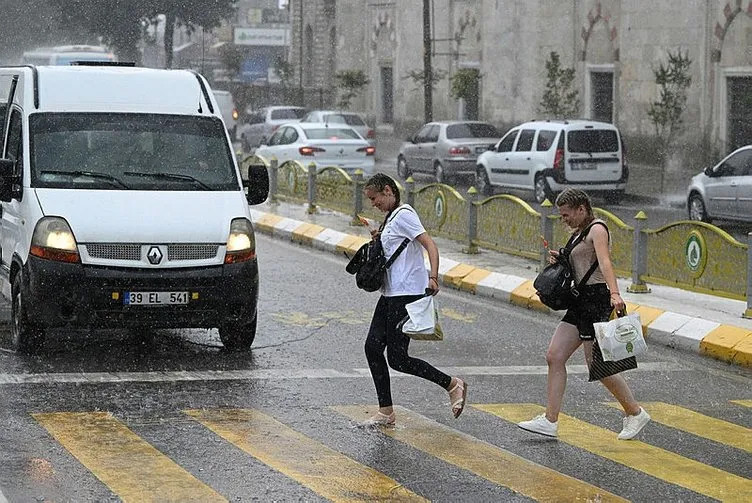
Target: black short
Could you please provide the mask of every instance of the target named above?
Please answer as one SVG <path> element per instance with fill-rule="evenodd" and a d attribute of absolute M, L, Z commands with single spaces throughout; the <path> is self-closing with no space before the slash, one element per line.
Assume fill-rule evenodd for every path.
<path fill-rule="evenodd" d="M 579 332 L 579 336 L 581 340 L 593 340 L 595 336 L 593 323 L 608 321 L 612 311 L 612 307 L 610 301 L 610 291 L 605 283 L 596 283 L 598 284 L 586 285 L 582 288 L 576 304 L 568 309 L 561 321 L 576 326 Z"/>

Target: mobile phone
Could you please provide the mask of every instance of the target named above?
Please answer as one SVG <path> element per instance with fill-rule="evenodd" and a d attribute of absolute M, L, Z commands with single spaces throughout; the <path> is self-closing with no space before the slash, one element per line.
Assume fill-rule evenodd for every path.
<path fill-rule="evenodd" d="M 543 247 L 547 250 L 549 249 L 549 245 L 548 242 L 542 234 L 540 237 L 542 241 Z"/>
<path fill-rule="evenodd" d="M 364 217 L 360 215 L 357 215 L 357 217 L 361 223 L 363 225 L 367 227 L 368 228 L 370 228 L 370 222 Z"/>

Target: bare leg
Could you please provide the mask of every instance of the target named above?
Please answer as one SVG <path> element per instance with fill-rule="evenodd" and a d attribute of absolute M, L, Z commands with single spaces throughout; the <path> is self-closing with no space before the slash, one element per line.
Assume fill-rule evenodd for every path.
<path fill-rule="evenodd" d="M 622 406 L 626 414 L 631 415 L 637 415 L 640 411 L 640 406 L 636 401 L 625 379 L 619 373 L 599 380 L 612 394 Z M 593 341 L 584 341 L 584 350 L 586 363 L 589 369 L 592 362 L 592 351 Z"/>
<path fill-rule="evenodd" d="M 565 322 L 560 322 L 556 329 L 546 354 L 546 358 L 548 366 L 546 418 L 552 422 L 556 422 L 560 411 L 567 381 L 566 362 L 581 344 L 578 330 L 575 326 Z"/>

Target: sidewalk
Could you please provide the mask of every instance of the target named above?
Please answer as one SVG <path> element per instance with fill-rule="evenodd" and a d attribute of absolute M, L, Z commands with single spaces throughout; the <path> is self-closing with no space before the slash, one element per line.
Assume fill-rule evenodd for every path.
<path fill-rule="evenodd" d="M 626 291 L 631 282 L 627 279 L 618 279 L 619 287 L 630 312 L 639 312 L 649 345 L 657 343 L 705 355 L 746 367 L 752 367 L 752 320 L 741 318 L 747 303 L 658 285 L 650 285 L 652 292 L 647 294 L 631 294 Z M 441 258 L 439 274 L 442 285 L 486 297 L 547 313 L 554 317 L 562 317 L 562 312 L 552 312 L 540 302 L 532 287 L 532 281 L 537 274 L 538 262 L 487 250 L 474 255 L 463 253 L 464 243 L 441 238 L 434 238 L 441 252 Z M 309 215 L 304 205 L 281 202 L 274 206 L 268 202 L 250 209 L 256 231 L 340 255 L 345 265 L 344 251 L 353 253 L 370 238 L 365 228 L 350 225 L 351 216 L 319 207 L 317 213 Z"/>

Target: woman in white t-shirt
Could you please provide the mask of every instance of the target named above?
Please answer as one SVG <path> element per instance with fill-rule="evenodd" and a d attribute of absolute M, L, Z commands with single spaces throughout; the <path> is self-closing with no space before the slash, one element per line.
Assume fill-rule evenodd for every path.
<path fill-rule="evenodd" d="M 395 421 L 387 362 L 395 370 L 424 378 L 441 386 L 448 391 L 454 417 L 459 417 L 466 403 L 467 385 L 462 379 L 449 376 L 422 360 L 410 357 L 408 351 L 410 339 L 397 328 L 398 323 L 407 315 L 405 305 L 422 297 L 429 288 L 435 295 L 439 290 L 438 278 L 439 252 L 435 243 L 423 227 L 415 210 L 407 204 L 400 204 L 400 194 L 394 179 L 379 172 L 366 182 L 364 193 L 373 206 L 386 214 L 381 230 L 372 230 L 372 238 L 381 240 L 385 255 L 388 259 L 406 238 L 411 241 L 387 270 L 381 296 L 375 309 L 365 345 L 365 351 L 378 396 L 379 412 L 369 420 L 367 424 L 394 425 Z M 427 251 L 430 264 L 430 273 L 426 272 L 423 249 Z"/>

